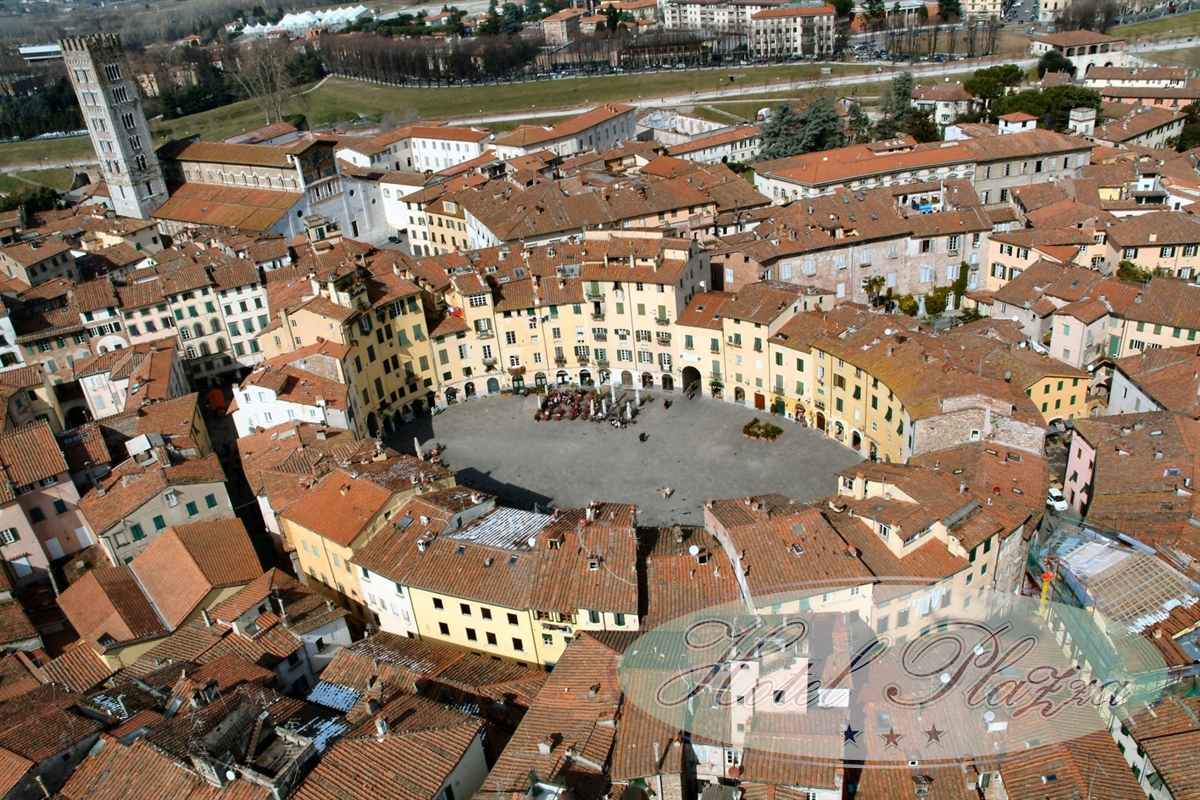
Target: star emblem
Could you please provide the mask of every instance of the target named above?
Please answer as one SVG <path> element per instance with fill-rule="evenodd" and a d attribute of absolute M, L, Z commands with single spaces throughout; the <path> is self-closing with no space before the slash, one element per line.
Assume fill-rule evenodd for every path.
<path fill-rule="evenodd" d="M 927 739 L 926 744 L 937 743 L 941 744 L 941 736 L 947 732 L 937 730 L 936 723 L 931 729 L 923 732 Z"/>
<path fill-rule="evenodd" d="M 848 743 L 857 744 L 856 737 L 862 731 L 855 730 L 848 724 L 846 729 L 843 731 L 844 739 L 844 743 Z"/>
<path fill-rule="evenodd" d="M 880 734 L 882 738 L 886 741 L 885 749 L 889 747 L 898 747 L 898 744 L 903 735 L 897 733 L 893 730 L 889 730 L 889 732 L 887 733 Z"/>

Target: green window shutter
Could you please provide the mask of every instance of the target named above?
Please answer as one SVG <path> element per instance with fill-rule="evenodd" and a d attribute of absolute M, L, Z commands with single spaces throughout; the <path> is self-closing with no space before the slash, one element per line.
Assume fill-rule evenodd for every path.
<path fill-rule="evenodd" d="M 196 502 L 188 502 L 186 505 L 186 509 L 189 516 L 194 516 L 198 514 L 198 508 Z"/>
<path fill-rule="evenodd" d="M 154 525 L 156 531 L 161 531 L 166 527 L 164 518 L 160 515 L 154 517 L 152 521 Z"/>
<path fill-rule="evenodd" d="M 637 314 L 640 316 L 644 316 L 645 312 L 645 306 L 641 303 L 637 303 Z"/>

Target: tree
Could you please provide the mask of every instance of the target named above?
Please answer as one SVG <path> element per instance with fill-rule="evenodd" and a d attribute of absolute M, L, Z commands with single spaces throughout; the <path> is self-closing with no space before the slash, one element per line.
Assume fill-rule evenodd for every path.
<path fill-rule="evenodd" d="M 0 199 L 0 211 L 9 211 L 24 207 L 27 214 L 53 209 L 59 207 L 58 193 L 52 188 L 44 186 L 21 188 Z"/>
<path fill-rule="evenodd" d="M 1179 135 L 1168 143 L 1180 153 L 1200 146 L 1200 102 L 1193 102 L 1181 110 L 1184 115 L 1184 126 Z"/>
<path fill-rule="evenodd" d="M 511 2 L 506 2 L 501 9 L 501 16 L 499 28 L 502 34 L 512 35 L 521 31 L 524 13 L 521 7 Z"/>
<path fill-rule="evenodd" d="M 283 118 L 283 103 L 288 89 L 294 85 L 290 69 L 292 60 L 292 49 L 286 40 L 271 38 L 255 43 L 244 49 L 235 69 L 231 70 L 231 74 L 246 98 L 253 100 L 264 114 L 267 125 Z"/>
<path fill-rule="evenodd" d="M 867 15 L 872 21 L 876 23 L 885 18 L 887 13 L 885 0 L 868 0 L 866 8 Z"/>
<path fill-rule="evenodd" d="M 782 104 L 763 128 L 762 137 L 763 145 L 759 158 L 760 162 L 840 147 L 844 143 L 843 124 L 834 107 L 834 100 L 830 97 L 822 97 L 812 103 L 802 112 L 798 113 L 788 104 Z"/>
<path fill-rule="evenodd" d="M 908 116 L 906 123 L 902 129 L 902 132 L 911 136 L 921 143 L 938 141 L 942 139 L 941 133 L 933 117 L 933 109 L 914 109 Z"/>
<path fill-rule="evenodd" d="M 538 16 L 541 12 L 541 8 L 539 0 L 525 0 L 525 9 L 524 13 L 526 18 Z"/>
<path fill-rule="evenodd" d="M 853 11 L 855 4 L 855 0 L 831 0 L 837 18 L 844 18 L 849 16 Z"/>
<path fill-rule="evenodd" d="M 961 4 L 960 0 L 938 0 L 938 9 L 937 14 L 942 20 L 949 21 L 956 19 L 961 18 L 962 12 Z"/>
<path fill-rule="evenodd" d="M 993 102 L 990 114 L 994 120 L 1003 115 L 1018 112 L 1024 112 L 1037 117 L 1045 128 L 1062 132 L 1068 129 L 1070 111 L 1075 108 L 1086 107 L 1100 111 L 1101 99 L 1099 93 L 1072 85 L 1053 86 L 1043 91 L 1029 90 L 1003 96 Z"/>
<path fill-rule="evenodd" d="M 1066 72 L 1073 76 L 1076 71 L 1076 67 L 1067 57 L 1057 50 L 1051 49 L 1044 54 L 1037 64 L 1038 77 L 1041 78 L 1048 72 Z"/>
<path fill-rule="evenodd" d="M 618 10 L 614 4 L 610 4 L 605 9 L 605 29 L 611 33 L 616 32 L 620 23 Z"/>
<path fill-rule="evenodd" d="M 1116 275 L 1121 280 L 1143 283 L 1149 281 L 1152 276 L 1151 272 L 1140 267 L 1134 262 L 1130 260 L 1122 260 L 1119 263 Z"/>
<path fill-rule="evenodd" d="M 1005 64 L 978 70 L 963 82 L 964 89 L 977 98 L 983 101 L 985 106 L 989 106 L 992 101 L 1004 94 L 1006 88 L 1018 85 L 1024 80 L 1025 72 L 1016 64 Z"/>
<path fill-rule="evenodd" d="M 848 109 L 848 119 L 846 127 L 846 133 L 851 144 L 862 144 L 871 141 L 871 125 L 869 119 L 862 109 L 859 103 L 853 102 Z"/>
<path fill-rule="evenodd" d="M 912 72 L 903 72 L 896 76 L 888 88 L 884 91 L 880 104 L 882 115 L 877 125 L 877 135 L 881 138 L 890 138 L 905 128 L 911 110 L 911 98 L 915 82 Z"/>

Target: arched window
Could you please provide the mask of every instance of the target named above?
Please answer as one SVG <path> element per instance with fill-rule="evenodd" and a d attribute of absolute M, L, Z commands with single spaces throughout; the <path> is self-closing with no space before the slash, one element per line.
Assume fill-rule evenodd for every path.
<path fill-rule="evenodd" d="M 217 352 L 223 352 L 226 348 L 226 341 L 222 338 L 217 338 L 215 347 Z"/>
<path fill-rule="evenodd" d="M 184 340 L 188 340 L 192 337 L 191 330 L 185 325 L 179 327 L 181 338 Z"/>
<path fill-rule="evenodd" d="M 196 322 L 193 327 L 195 336 L 198 338 L 202 337 L 204 335 L 204 331 L 201 323 Z"/>
<path fill-rule="evenodd" d="M 211 333 L 216 333 L 222 330 L 221 321 L 217 318 L 212 318 L 210 322 Z"/>
<path fill-rule="evenodd" d="M 206 342 L 200 342 L 200 352 L 201 356 L 206 356 L 210 355 L 210 348 Z"/>
<path fill-rule="evenodd" d="M 196 358 L 196 351 L 194 347 L 188 346 L 185 351 L 186 356 L 188 359 L 192 359 Z M 186 330 L 185 328 L 181 330 Z"/>

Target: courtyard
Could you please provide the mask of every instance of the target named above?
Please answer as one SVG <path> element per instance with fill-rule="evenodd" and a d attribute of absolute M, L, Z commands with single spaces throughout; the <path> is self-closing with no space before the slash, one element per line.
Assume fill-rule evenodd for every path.
<path fill-rule="evenodd" d="M 536 396 L 490 396 L 452 405 L 436 416 L 423 416 L 389 437 L 389 445 L 412 454 L 416 438 L 425 452 L 439 442 L 460 483 L 499 495 L 502 504 L 520 508 L 580 507 L 593 500 L 637 504 L 642 525 L 702 525 L 704 500 L 776 492 L 803 502 L 835 493 L 837 472 L 861 460 L 861 455 L 817 432 L 755 410 L 698 396 L 691 400 L 672 392 L 670 409 L 663 409 L 663 393 L 653 391 L 632 425 L 618 430 L 608 424 L 579 420 L 533 421 L 538 408 Z M 784 432 L 774 443 L 743 438 L 741 427 L 756 416 L 783 426 Z M 659 490 L 666 485 L 674 491 L 668 498 Z"/>

